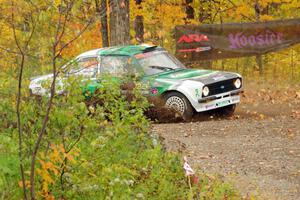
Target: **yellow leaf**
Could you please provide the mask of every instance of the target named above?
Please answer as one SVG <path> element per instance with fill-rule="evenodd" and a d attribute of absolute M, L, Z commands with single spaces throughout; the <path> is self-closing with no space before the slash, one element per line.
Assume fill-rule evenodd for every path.
<path fill-rule="evenodd" d="M 273 20 L 273 17 L 269 15 L 261 15 L 260 19 L 263 21 L 268 21 Z"/>

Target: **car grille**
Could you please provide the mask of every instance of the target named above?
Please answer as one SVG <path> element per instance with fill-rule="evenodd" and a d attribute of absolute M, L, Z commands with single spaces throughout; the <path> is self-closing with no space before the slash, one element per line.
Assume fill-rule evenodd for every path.
<path fill-rule="evenodd" d="M 210 92 L 209 95 L 210 96 L 223 93 L 235 90 L 237 89 L 234 85 L 234 80 L 236 79 L 228 79 L 230 80 L 226 80 L 210 84 L 207 85 L 207 88 L 208 86 Z"/>

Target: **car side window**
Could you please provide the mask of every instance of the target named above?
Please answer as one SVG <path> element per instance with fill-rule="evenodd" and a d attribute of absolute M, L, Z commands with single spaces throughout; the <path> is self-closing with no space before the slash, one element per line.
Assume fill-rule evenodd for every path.
<path fill-rule="evenodd" d="M 101 73 L 108 73 L 114 75 L 122 75 L 128 72 L 128 68 L 130 64 L 129 61 L 129 57 L 127 56 L 102 56 L 100 60 L 101 66 L 100 64 L 100 69 Z"/>
<path fill-rule="evenodd" d="M 97 73 L 98 65 L 99 64 L 98 59 L 97 57 L 87 57 L 85 58 L 81 58 L 78 60 L 73 62 L 69 73 L 72 74 L 92 74 L 90 75 Z"/>

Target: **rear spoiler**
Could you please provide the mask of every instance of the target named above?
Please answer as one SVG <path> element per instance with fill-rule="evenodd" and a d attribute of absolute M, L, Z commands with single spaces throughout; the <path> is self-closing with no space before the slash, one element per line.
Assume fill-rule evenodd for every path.
<path fill-rule="evenodd" d="M 143 53 L 150 52 L 156 50 L 156 48 L 159 46 L 149 46 L 151 47 L 146 47 L 143 51 Z"/>

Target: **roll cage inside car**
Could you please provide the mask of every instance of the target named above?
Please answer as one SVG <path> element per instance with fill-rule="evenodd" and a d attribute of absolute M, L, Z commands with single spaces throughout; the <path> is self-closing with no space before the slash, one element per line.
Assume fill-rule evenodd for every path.
<path fill-rule="evenodd" d="M 164 50 L 159 49 L 151 48 L 136 54 L 130 55 L 111 53 L 113 54 L 97 55 L 98 54 L 79 57 L 71 61 L 65 65 L 64 73 L 71 74 L 88 75 L 94 78 L 97 74 L 107 73 L 115 75 L 121 75 L 127 73 L 137 74 L 151 75 L 163 72 L 163 71 L 172 70 L 180 68 L 186 68 L 183 64 L 174 57 Z"/>

